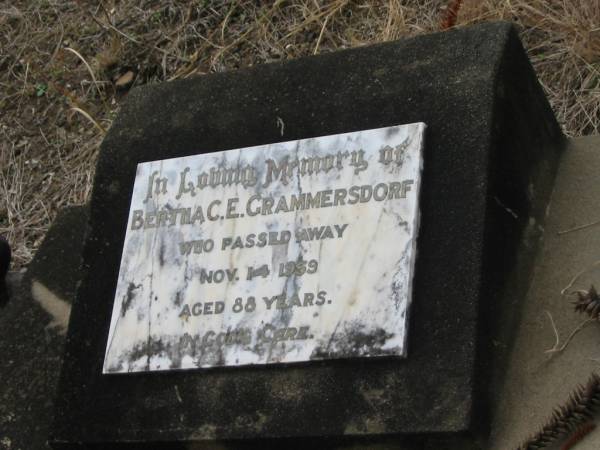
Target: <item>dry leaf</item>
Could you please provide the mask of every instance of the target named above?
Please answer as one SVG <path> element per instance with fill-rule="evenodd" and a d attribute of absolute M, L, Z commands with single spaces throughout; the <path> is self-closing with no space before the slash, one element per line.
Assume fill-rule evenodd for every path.
<path fill-rule="evenodd" d="M 134 72 L 130 70 L 121 75 L 116 81 L 115 84 L 117 88 L 125 88 L 129 86 L 132 82 L 134 78 Z"/>

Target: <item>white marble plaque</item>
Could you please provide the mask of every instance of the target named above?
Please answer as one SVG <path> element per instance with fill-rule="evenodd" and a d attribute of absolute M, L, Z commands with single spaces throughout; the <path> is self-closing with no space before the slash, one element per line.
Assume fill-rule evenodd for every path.
<path fill-rule="evenodd" d="M 104 373 L 133 372 L 295 362 L 325 359 L 406 355 L 407 322 L 411 298 L 418 226 L 424 124 L 417 123 L 138 164 L 103 368 Z"/>

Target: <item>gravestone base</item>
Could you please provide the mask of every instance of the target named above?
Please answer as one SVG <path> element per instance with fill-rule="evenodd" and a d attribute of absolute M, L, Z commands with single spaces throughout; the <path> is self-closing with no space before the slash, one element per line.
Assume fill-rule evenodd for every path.
<path fill-rule="evenodd" d="M 542 225 L 563 138 L 513 27 L 499 22 L 396 42 L 154 86 L 133 91 L 102 145 L 90 208 L 90 226 L 83 252 L 84 275 L 72 311 L 51 439 L 53 448 L 147 448 L 153 442 L 158 448 L 239 448 L 296 442 L 319 446 L 402 448 L 482 448 L 489 422 L 490 374 L 495 370 L 488 351 L 493 321 L 492 306 L 504 301 L 505 285 L 519 247 L 534 225 Z M 137 163 L 417 122 L 427 124 L 420 209 L 421 217 L 406 358 L 369 358 L 315 361 L 284 365 L 225 367 L 200 370 L 104 375 L 102 369 Z"/>
<path fill-rule="evenodd" d="M 83 207 L 73 207 L 61 210 L 25 273 L 9 272 L 7 279 L 10 295 L 6 304 L 0 306 L 0 354 L 2 358 L 0 369 L 0 448 L 37 450 L 50 448 L 47 444 L 48 436 L 53 415 L 53 403 L 63 357 L 64 342 L 70 308 L 82 271 L 80 265 L 81 251 L 88 211 Z"/>

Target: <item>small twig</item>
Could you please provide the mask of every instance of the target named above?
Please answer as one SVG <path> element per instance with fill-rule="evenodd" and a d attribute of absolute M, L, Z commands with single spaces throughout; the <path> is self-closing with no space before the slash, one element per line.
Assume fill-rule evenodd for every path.
<path fill-rule="evenodd" d="M 211 60 L 211 67 L 213 67 L 216 61 L 227 51 L 231 48 L 238 44 L 238 43 L 243 41 L 244 38 L 254 29 L 250 26 L 247 30 L 232 42 L 226 46 L 222 47 L 216 47 L 220 49 L 219 50 L 214 56 Z"/>
<path fill-rule="evenodd" d="M 173 36 L 184 30 L 187 25 L 190 21 L 193 8 L 193 4 L 190 4 L 188 8 L 187 14 L 182 23 L 178 28 L 168 34 L 169 36 Z"/>
<path fill-rule="evenodd" d="M 513 218 L 518 220 L 519 216 L 517 215 L 515 211 L 508 207 L 502 202 L 500 200 L 496 195 L 494 198 L 494 199 L 498 205 L 509 213 Z"/>
<path fill-rule="evenodd" d="M 564 351 L 571 341 L 585 326 L 591 322 L 597 320 L 594 318 L 589 318 L 580 323 L 571 333 L 562 346 L 559 347 L 559 335 L 553 319 L 551 314 L 547 310 L 546 312 L 550 319 L 556 339 L 555 345 L 550 349 L 545 351 L 546 354 L 560 353 L 560 352 Z"/>
<path fill-rule="evenodd" d="M 26 89 L 27 82 L 29 70 L 29 63 L 27 63 L 25 73 L 23 85 L 20 97 L 18 103 L 17 114 L 20 112 L 21 102 L 25 93 Z"/>
<path fill-rule="evenodd" d="M 102 22 L 94 16 L 92 15 L 93 20 L 97 23 L 102 27 L 106 29 L 110 29 L 114 31 L 124 37 L 128 40 L 138 45 L 142 45 L 144 44 L 140 41 L 123 32 L 111 24 L 110 23 L 106 24 Z"/>
<path fill-rule="evenodd" d="M 110 12 L 108 10 L 104 4 L 103 0 L 102 2 L 101 0 L 99 3 L 100 8 L 102 9 L 105 16 L 108 22 L 111 23 L 112 21 Z M 91 14 L 92 16 L 93 18 L 93 14 Z"/>
<path fill-rule="evenodd" d="M 65 50 L 70 52 L 74 54 L 83 62 L 91 76 L 97 91 L 100 97 L 102 97 L 102 93 L 98 84 L 98 82 L 93 71 L 91 67 L 83 56 L 78 52 L 72 48 L 66 46 Z"/>
<path fill-rule="evenodd" d="M 276 124 L 280 131 L 281 136 L 285 135 L 284 134 L 285 124 L 282 119 L 281 117 L 277 117 Z"/>
<path fill-rule="evenodd" d="M 221 30 L 221 42 L 224 43 L 225 39 L 225 29 L 228 22 L 232 14 L 236 7 L 236 6 L 235 2 L 232 2 L 232 4 L 227 14 L 222 23 Z"/>
<path fill-rule="evenodd" d="M 576 231 L 577 231 L 591 227 L 600 224 L 600 220 L 598 220 L 593 222 L 578 226 L 568 229 L 560 231 L 557 232 L 558 235 L 561 235 Z"/>
<path fill-rule="evenodd" d="M 545 311 L 548 316 L 550 320 L 555 337 L 556 340 L 554 345 L 553 348 L 557 348 L 559 344 L 560 341 L 558 331 L 552 316 L 550 312 L 549 311 Z"/>
<path fill-rule="evenodd" d="M 52 64 L 56 56 L 59 52 L 61 48 L 64 36 L 65 28 L 64 30 L 64 25 L 62 21 L 61 16 L 56 7 L 52 6 L 56 14 L 57 19 L 61 29 L 60 37 L 58 40 L 54 50 L 49 61 L 49 64 Z"/>
<path fill-rule="evenodd" d="M 575 275 L 566 287 L 564 287 L 561 291 L 561 295 L 563 295 L 567 294 L 567 292 L 568 288 L 569 290 L 579 278 L 582 275 L 590 270 L 594 267 L 600 264 L 600 260 L 598 260 L 588 267 L 584 269 Z M 569 292 L 568 294 L 571 294 L 575 292 Z"/>
<path fill-rule="evenodd" d="M 344 0 L 338 4 L 334 4 L 327 8 L 313 15 L 302 22 L 293 28 L 285 35 L 279 39 L 279 42 L 286 41 L 290 37 L 296 34 L 300 31 L 304 29 L 310 24 L 319 20 L 321 17 L 333 15 L 337 10 L 341 10 L 348 2 L 348 0 Z"/>
<path fill-rule="evenodd" d="M 136 39 L 120 30 L 110 23 L 106 24 L 102 22 L 94 16 L 92 14 L 92 19 L 102 27 L 111 29 L 117 33 L 124 37 L 128 40 L 138 45 L 143 46 L 149 47 L 169 56 L 173 56 L 182 62 L 189 62 L 189 59 L 163 49 L 155 45 L 146 45 L 142 42 Z"/>
<path fill-rule="evenodd" d="M 95 126 L 103 133 L 106 133 L 106 130 L 88 113 L 82 109 L 77 107 L 72 107 L 70 110 L 77 112 L 81 114 L 85 117 Z"/>
<path fill-rule="evenodd" d="M 327 25 L 330 15 L 328 15 L 324 20 L 323 24 L 320 31 L 315 47 L 313 53 L 315 56 L 318 52 L 319 47 L 322 40 L 323 35 Z"/>
<path fill-rule="evenodd" d="M 221 49 L 225 48 L 224 46 L 216 44 L 209 39 L 203 36 L 199 33 L 197 33 L 197 36 L 202 40 L 211 46 L 218 49 Z"/>

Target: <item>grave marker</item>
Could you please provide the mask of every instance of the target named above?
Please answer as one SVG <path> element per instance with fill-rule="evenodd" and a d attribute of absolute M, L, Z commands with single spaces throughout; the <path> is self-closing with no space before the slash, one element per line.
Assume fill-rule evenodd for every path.
<path fill-rule="evenodd" d="M 105 357 L 104 373 L 148 371 L 294 362 L 336 358 L 406 355 L 407 318 L 411 299 L 418 217 L 418 202 L 421 179 L 423 124 L 411 124 L 138 164 Z"/>
<path fill-rule="evenodd" d="M 491 366 L 489 343 L 496 319 L 509 328 L 511 323 L 497 309 L 510 303 L 503 297 L 523 237 L 540 234 L 563 137 L 514 29 L 499 22 L 297 60 L 134 89 L 103 142 L 97 168 L 83 259 L 84 275 L 72 311 L 52 438 L 55 448 L 117 444 L 126 447 L 180 448 L 184 444 L 212 446 L 295 442 L 333 448 L 337 444 L 393 443 L 398 448 L 480 448 L 485 429 Z M 271 357 L 238 344 L 217 358 L 168 341 L 208 326 L 214 334 L 245 320 L 254 334 L 276 317 L 281 339 Z M 391 135 L 361 144 L 326 147 L 312 154 L 309 146 L 293 158 L 289 141 L 318 143 L 387 129 L 410 130 L 415 162 L 422 147 L 422 183 L 418 171 L 394 174 L 388 161 L 402 141 Z M 344 316 L 384 331 L 381 339 L 340 339 L 334 347 L 316 352 L 325 336 L 336 336 L 329 324 L 316 328 L 316 320 L 343 320 Z M 390 274 L 378 286 L 373 280 L 396 265 L 403 251 L 415 242 L 419 214 L 417 246 L 403 266 L 399 302 L 385 314 L 381 307 L 389 300 Z M 342 168 L 299 178 L 295 160 L 338 153 L 350 155 L 341 159 Z M 336 190 L 346 190 L 346 201 L 353 186 L 367 186 L 383 200 L 334 207 Z M 292 196 L 302 192 L 321 192 L 318 207 L 289 212 Z M 412 231 L 408 233 L 396 222 L 385 222 L 387 233 L 374 233 L 372 211 L 388 220 L 398 211 Z M 314 273 L 290 278 L 303 245 L 307 272 L 312 259 L 319 264 Z M 296 290 L 284 284 L 296 278 L 314 295 L 312 307 L 304 296 L 288 298 Z M 216 159 L 226 160 L 235 184 L 221 187 Z M 283 313 L 270 313 L 264 300 L 285 292 Z M 362 149 L 369 167 L 355 175 L 351 154 Z M 249 235 L 269 232 L 262 249 L 245 248 Z M 232 310 L 238 297 L 245 308 L 253 295 L 257 309 L 238 316 Z M 296 241 L 296 231 L 308 229 L 329 239 Z M 357 272 L 371 242 L 376 263 Z M 148 274 L 160 278 L 159 296 L 150 297 Z M 255 189 L 252 167 L 265 169 L 272 158 L 272 179 L 257 173 Z M 372 297 L 354 297 L 347 289 L 354 283 L 364 293 L 376 286 Z M 164 250 L 147 247 L 152 236 L 165 243 Z M 194 281 L 178 299 L 186 272 Z M 347 305 L 355 298 L 361 308 L 354 317 Z M 203 206 L 192 227 L 192 206 Z M 315 305 L 321 290 L 326 292 L 324 305 Z M 279 213 L 270 215 L 283 197 L 286 201 Z M 290 173 L 280 168 L 287 155 Z M 524 264 L 519 275 L 526 280 L 528 269 Z M 187 262 L 194 270 L 178 269 Z M 410 304 L 408 318 L 400 314 Z"/>

